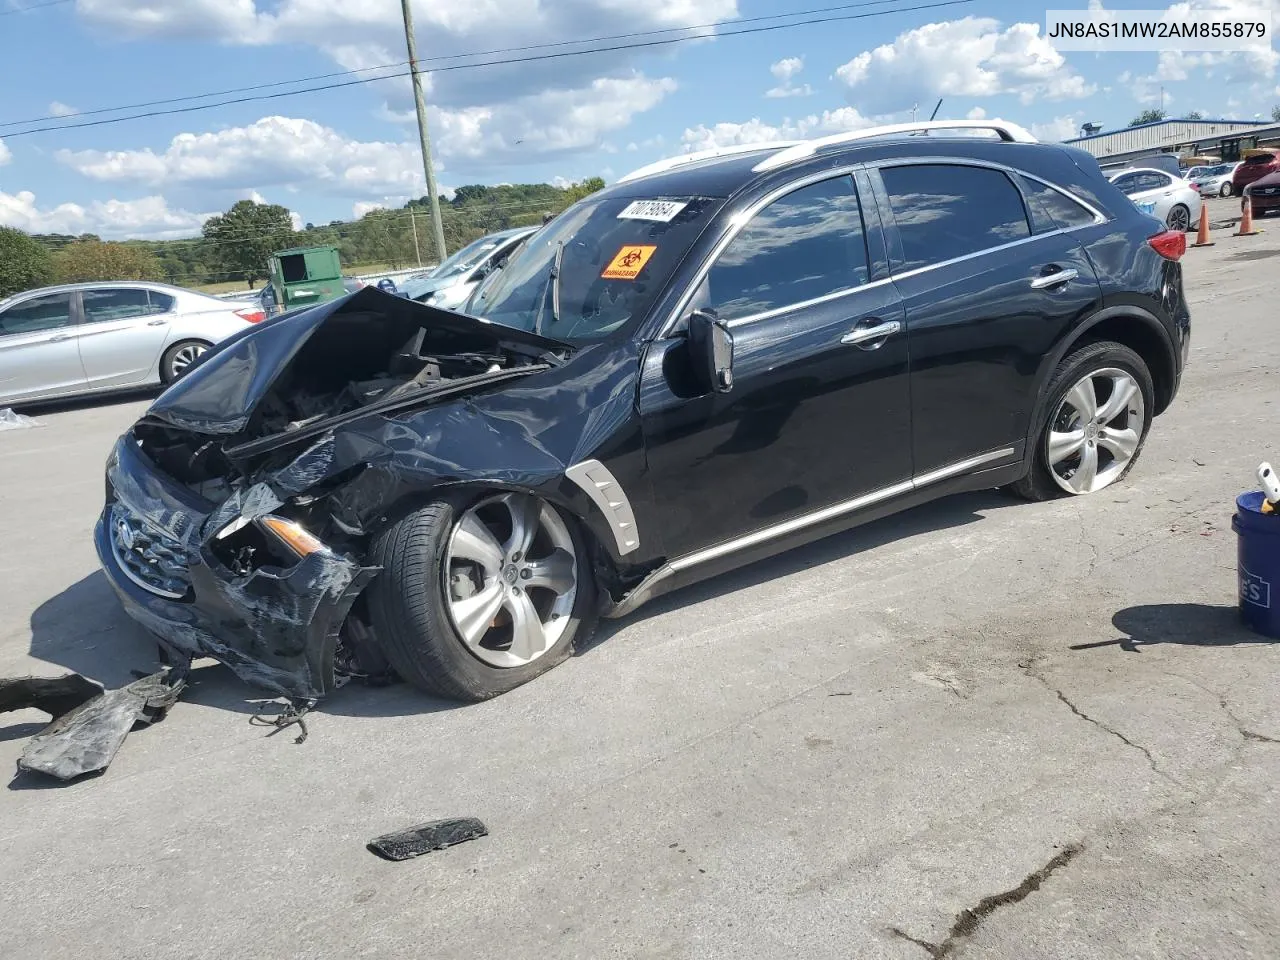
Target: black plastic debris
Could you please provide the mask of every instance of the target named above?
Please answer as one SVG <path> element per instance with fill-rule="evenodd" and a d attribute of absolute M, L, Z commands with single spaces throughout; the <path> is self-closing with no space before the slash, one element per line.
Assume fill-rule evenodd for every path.
<path fill-rule="evenodd" d="M 38 709 L 54 718 L 59 717 L 103 693 L 103 686 L 78 674 L 69 674 L 58 678 L 25 677 L 21 678 L 0 678 L 0 713 L 30 708 Z"/>
<path fill-rule="evenodd" d="M 268 736 L 273 736 L 282 730 L 294 725 L 298 726 L 300 731 L 294 742 L 299 745 L 305 742 L 309 734 L 305 718 L 308 713 L 315 707 L 316 701 L 312 699 L 286 699 L 283 703 L 279 701 L 253 701 L 277 708 L 277 713 L 269 713 L 267 709 L 260 710 L 249 718 L 250 725 L 267 726 L 276 728 Z"/>
<path fill-rule="evenodd" d="M 389 861 L 402 861 L 487 835 L 487 828 L 480 820 L 473 818 L 455 818 L 435 821 L 419 825 L 406 830 L 378 837 L 368 843 L 367 849 Z"/>
<path fill-rule="evenodd" d="M 119 689 L 103 692 L 63 715 L 30 740 L 17 764 L 20 770 L 37 772 L 65 781 L 104 770 L 109 766 L 127 736 L 138 724 L 149 725 L 161 720 L 177 700 L 186 684 L 186 670 L 176 671 L 167 668 Z"/>

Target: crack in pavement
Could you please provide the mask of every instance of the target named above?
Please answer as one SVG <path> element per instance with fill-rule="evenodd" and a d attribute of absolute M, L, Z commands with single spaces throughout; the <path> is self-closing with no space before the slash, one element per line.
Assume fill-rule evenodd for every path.
<path fill-rule="evenodd" d="M 1182 680 L 1192 686 L 1217 699 L 1218 704 L 1223 713 L 1227 716 L 1241 737 L 1246 741 L 1275 744 L 1280 744 L 1280 738 L 1271 737 L 1246 728 L 1243 721 L 1232 709 L 1225 696 L 1205 685 L 1180 673 L 1174 672 L 1169 675 Z"/>
<path fill-rule="evenodd" d="M 937 944 L 912 936 L 896 926 L 888 928 L 892 935 L 921 947 L 935 960 L 950 957 L 960 945 L 975 934 L 987 918 L 1001 908 L 1019 903 L 1038 890 L 1053 873 L 1073 860 L 1084 848 L 1082 844 L 1069 844 L 1043 866 L 1030 874 L 1015 888 L 1001 893 L 985 897 L 972 908 L 963 909 L 957 914 L 945 939 Z"/>

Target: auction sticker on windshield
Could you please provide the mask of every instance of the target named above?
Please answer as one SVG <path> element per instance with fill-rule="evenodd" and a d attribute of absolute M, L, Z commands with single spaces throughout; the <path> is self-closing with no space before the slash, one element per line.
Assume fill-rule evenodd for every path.
<path fill-rule="evenodd" d="M 632 280 L 636 278 L 657 249 L 656 245 L 623 245 L 610 263 L 601 275 L 603 279 Z"/>
<path fill-rule="evenodd" d="M 689 204 L 685 202 L 650 200 L 638 200 L 631 203 L 617 215 L 617 219 L 636 219 L 663 222 L 669 222 L 682 210 Z"/>

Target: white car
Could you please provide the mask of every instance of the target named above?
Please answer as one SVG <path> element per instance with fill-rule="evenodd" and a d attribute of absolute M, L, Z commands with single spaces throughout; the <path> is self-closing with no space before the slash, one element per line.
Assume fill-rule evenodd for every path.
<path fill-rule="evenodd" d="M 1109 181 L 1129 197 L 1140 210 L 1164 221 L 1171 230 L 1189 231 L 1198 222 L 1202 205 L 1201 194 L 1187 181 L 1160 170 L 1148 168 L 1132 168 L 1113 173 L 1108 176 Z"/>
<path fill-rule="evenodd" d="M 0 406 L 168 384 L 177 378 L 210 346 L 266 318 L 260 306 L 251 302 L 227 301 L 169 285 L 140 281 L 73 284 L 29 290 L 0 301 Z"/>
<path fill-rule="evenodd" d="M 478 284 L 499 266 L 531 235 L 540 227 L 529 226 L 511 229 L 487 235 L 458 250 L 428 274 L 412 277 L 399 285 L 398 291 L 402 296 L 443 309 L 455 310 L 465 302 Z"/>
<path fill-rule="evenodd" d="M 1232 177 L 1239 163 L 1225 163 L 1212 166 L 1196 168 L 1188 173 L 1186 178 L 1202 197 L 1216 196 L 1221 197 L 1229 197 L 1232 192 Z"/>

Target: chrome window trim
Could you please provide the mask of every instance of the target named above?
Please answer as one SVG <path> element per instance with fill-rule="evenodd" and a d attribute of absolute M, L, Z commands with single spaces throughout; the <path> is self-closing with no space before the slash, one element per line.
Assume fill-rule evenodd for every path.
<path fill-rule="evenodd" d="M 905 278 L 1036 240 L 1089 228 L 1108 222 L 1108 217 L 1092 205 L 1052 182 L 1018 168 L 992 161 L 942 156 L 933 156 L 855 163 L 807 175 L 769 192 L 739 213 L 737 222 L 706 256 L 654 339 L 660 340 L 670 336 L 721 254 L 764 207 L 790 193 L 822 181 L 851 175 L 860 168 L 876 169 L 899 166 L 948 164 L 980 167 L 1025 177 L 1052 189 L 1094 216 L 1091 223 L 1041 233 L 908 271 L 893 273 L 888 277 L 840 290 L 824 296 L 725 321 L 732 328 L 838 299 L 866 289 L 891 283 L 895 280 Z M 1021 198 L 1022 194 L 1016 183 L 1012 184 Z M 861 208 L 864 199 L 857 193 Z"/>
<path fill-rule="evenodd" d="M 1011 456 L 1016 452 L 1016 447 L 1006 447 L 969 458 L 913 477 L 907 480 L 793 518 L 672 560 L 655 570 L 619 602 L 605 611 L 604 616 L 611 618 L 625 616 L 647 601 L 660 583 L 677 573 L 720 558 L 892 499 Z"/>

